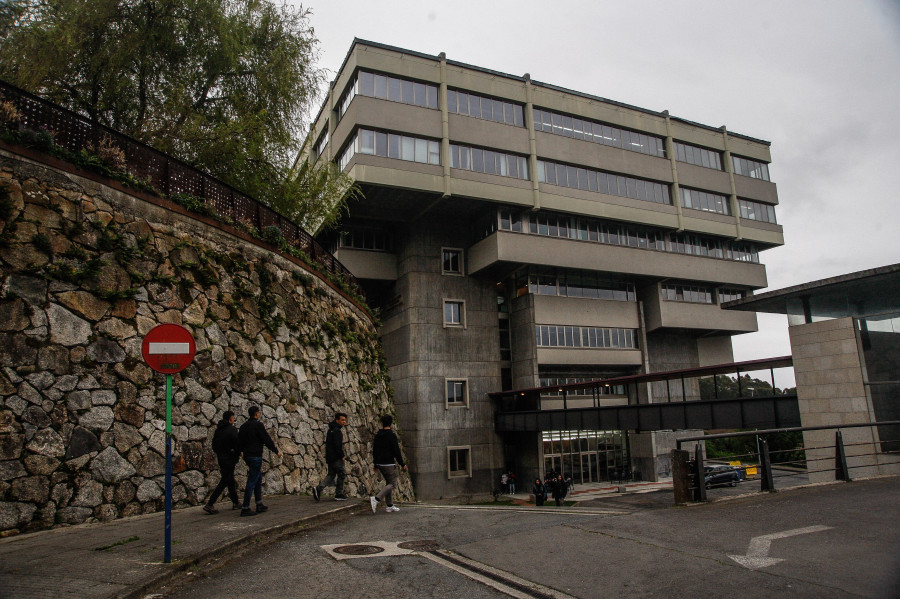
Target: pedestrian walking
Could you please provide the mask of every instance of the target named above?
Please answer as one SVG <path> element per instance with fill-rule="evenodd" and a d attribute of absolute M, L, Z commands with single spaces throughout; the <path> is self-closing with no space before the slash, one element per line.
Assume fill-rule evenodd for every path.
<path fill-rule="evenodd" d="M 251 516 L 264 512 L 269 508 L 262 503 L 262 464 L 263 448 L 268 447 L 270 451 L 281 457 L 282 453 L 278 449 L 260 421 L 260 408 L 252 405 L 248 410 L 249 419 L 239 428 L 239 442 L 244 460 L 248 467 L 247 479 L 240 517 Z M 256 508 L 255 512 L 250 509 L 251 495 L 255 495 Z"/>
<path fill-rule="evenodd" d="M 535 497 L 535 502 L 536 506 L 543 506 L 545 501 L 547 497 L 547 490 L 543 482 L 539 478 L 535 480 L 534 485 L 532 491 Z"/>
<path fill-rule="evenodd" d="M 213 507 L 220 496 L 226 488 L 232 503 L 232 509 L 237 509 L 241 507 L 237 492 L 234 472 L 240 454 L 239 445 L 239 434 L 237 429 L 234 425 L 235 419 L 235 413 L 229 410 L 224 412 L 223 416 L 218 424 L 212 440 L 212 448 L 217 457 L 218 464 L 220 469 L 220 480 L 202 510 L 209 514 L 215 514 L 219 512 Z"/>
<path fill-rule="evenodd" d="M 500 479 L 500 484 L 501 494 L 508 494 L 509 487 L 508 472 L 502 472 Z"/>
<path fill-rule="evenodd" d="M 398 438 L 392 429 L 393 417 L 385 414 L 381 419 L 382 429 L 375 436 L 373 442 L 373 463 L 376 471 L 380 471 L 386 483 L 385 487 L 375 496 L 370 497 L 370 502 L 373 513 L 377 512 L 377 506 L 382 501 L 386 502 L 386 512 L 399 512 L 399 508 L 393 505 L 392 492 L 396 488 L 399 477 L 398 463 L 403 472 L 407 470 L 399 445 Z"/>
<path fill-rule="evenodd" d="M 339 412 L 335 414 L 334 419 L 329 425 L 329 429 L 326 434 L 325 447 L 326 451 L 327 475 L 312 491 L 313 496 L 316 501 L 320 501 L 321 494 L 325 487 L 335 485 L 335 493 L 334 500 L 343 501 L 348 499 L 343 490 L 345 475 L 345 458 L 342 429 L 347 423 L 347 414 Z"/>
<path fill-rule="evenodd" d="M 512 472 L 508 472 L 508 481 L 509 495 L 514 495 L 516 492 L 516 479 L 517 481 L 516 475 Z"/>

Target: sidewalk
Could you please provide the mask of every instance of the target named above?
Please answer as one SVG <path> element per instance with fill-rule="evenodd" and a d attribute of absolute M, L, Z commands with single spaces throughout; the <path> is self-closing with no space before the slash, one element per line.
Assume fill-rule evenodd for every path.
<path fill-rule="evenodd" d="M 273 540 L 299 530 L 350 516 L 370 508 L 368 502 L 356 497 L 343 503 L 324 496 L 320 504 L 304 494 L 265 497 L 270 511 L 251 517 L 240 518 L 228 501 L 218 503 L 220 511 L 217 515 L 206 515 L 199 506 L 172 510 L 172 563 L 164 565 L 164 512 L 156 513 L 102 523 L 59 528 L 0 539 L 0 599 L 62 598 L 75 597 L 89 599 L 139 599 L 179 574 L 238 550 L 247 544 Z"/>

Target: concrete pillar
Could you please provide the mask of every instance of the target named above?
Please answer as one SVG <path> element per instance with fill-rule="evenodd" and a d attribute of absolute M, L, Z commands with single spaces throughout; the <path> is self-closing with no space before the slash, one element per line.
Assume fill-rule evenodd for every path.
<path fill-rule="evenodd" d="M 792 350 L 802 426 L 825 426 L 869 422 L 875 419 L 866 392 L 854 318 L 846 317 L 789 327 L 789 334 Z M 877 475 L 875 452 L 877 448 L 873 429 L 868 426 L 842 430 L 851 479 Z M 835 430 L 804 431 L 804 447 L 821 449 L 808 449 L 806 453 L 811 482 L 829 482 L 834 480 L 835 464 Z"/>

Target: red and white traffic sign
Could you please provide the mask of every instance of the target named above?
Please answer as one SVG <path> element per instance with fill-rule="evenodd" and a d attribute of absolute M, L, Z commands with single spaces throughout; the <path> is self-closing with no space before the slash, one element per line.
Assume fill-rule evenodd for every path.
<path fill-rule="evenodd" d="M 166 374 L 173 374 L 181 371 L 191 363 L 196 353 L 196 345 L 193 335 L 185 328 L 179 325 L 166 323 L 156 326 L 147 333 L 142 342 L 142 354 L 145 361 L 153 370 Z"/>

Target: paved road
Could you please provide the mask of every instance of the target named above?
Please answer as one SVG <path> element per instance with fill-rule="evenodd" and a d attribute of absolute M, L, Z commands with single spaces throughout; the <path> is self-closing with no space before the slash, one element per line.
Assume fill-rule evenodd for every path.
<path fill-rule="evenodd" d="M 197 573 L 178 587 L 162 590 L 166 597 L 188 599 L 242 597 L 433 597 L 437 598 L 550 597 L 804 597 L 827 598 L 860 597 L 900 597 L 900 477 L 804 488 L 681 508 L 665 507 L 669 493 L 648 493 L 598 499 L 574 508 L 560 509 L 429 506 L 405 506 L 400 513 L 367 513 L 284 540 L 206 573 Z M 361 544 L 383 550 L 375 556 L 338 560 L 324 546 Z M 436 540 L 438 551 L 395 555 L 397 542 Z"/>

